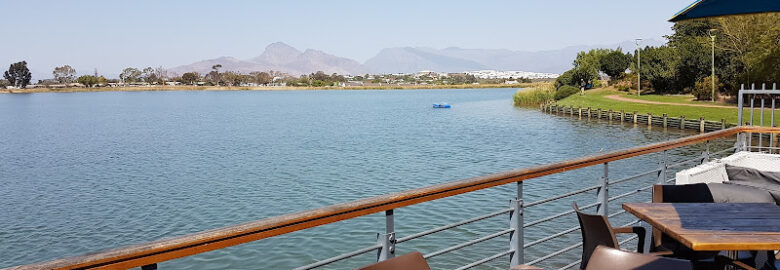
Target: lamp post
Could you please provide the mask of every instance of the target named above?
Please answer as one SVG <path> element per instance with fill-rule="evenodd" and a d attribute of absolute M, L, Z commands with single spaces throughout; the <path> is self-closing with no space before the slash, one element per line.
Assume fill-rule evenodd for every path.
<path fill-rule="evenodd" d="M 712 88 L 711 99 L 714 104 L 715 100 L 715 64 L 714 62 L 715 58 L 714 51 L 715 37 L 714 32 L 718 30 L 716 29 L 709 29 L 709 34 L 711 38 L 711 49 L 712 47 L 711 54 L 712 63 L 711 66 L 711 77 L 712 85 L 711 83 Z"/>
<path fill-rule="evenodd" d="M 641 96 L 641 71 L 640 73 L 641 67 L 641 54 L 639 42 L 643 40 L 640 38 L 634 39 L 637 46 L 637 67 L 638 85 L 637 96 Z"/>

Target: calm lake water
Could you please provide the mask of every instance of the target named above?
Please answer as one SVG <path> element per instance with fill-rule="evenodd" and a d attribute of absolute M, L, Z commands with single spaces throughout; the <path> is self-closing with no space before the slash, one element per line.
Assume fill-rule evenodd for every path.
<path fill-rule="evenodd" d="M 0 267 L 37 262 L 191 233 L 391 192 L 529 166 L 689 135 L 679 130 L 663 132 L 642 127 L 576 119 L 540 113 L 537 108 L 513 108 L 510 97 L 517 89 L 483 89 L 479 90 L 249 91 L 207 91 L 56 93 L 0 96 Z M 384 229 L 384 215 L 376 214 L 160 264 L 161 269 L 289 269 L 376 243 L 376 233 Z M 515 186 L 508 185 L 400 209 L 395 212 L 397 233 L 399 237 L 508 207 Z M 400 244 L 398 254 L 418 250 L 428 253 L 508 228 L 507 218 L 503 216 Z M 594 167 L 528 181 L 525 191 L 527 202 L 595 184 L 603 168 Z M 508 249 L 507 237 L 502 237 L 431 259 L 432 267 L 447 270 Z M 529 209 L 526 221 L 567 209 L 574 199 L 585 205 L 596 201 L 593 193 L 552 204 Z M 527 231 L 527 241 L 577 225 L 573 215 Z M 651 156 L 609 166 L 617 176 L 656 168 Z M 578 231 L 562 239 L 526 252 L 528 260 L 580 240 Z M 342 270 L 372 262 L 376 254 L 367 254 L 325 268 Z M 548 262 L 558 267 L 579 256 L 576 249 L 564 257 Z M 481 269 L 506 269 L 507 259 L 501 258 Z M 431 103 L 449 102 L 452 109 L 432 109 Z M 619 211 L 619 205 L 610 206 L 612 211 Z M 642 183 L 653 183 L 653 176 Z"/>

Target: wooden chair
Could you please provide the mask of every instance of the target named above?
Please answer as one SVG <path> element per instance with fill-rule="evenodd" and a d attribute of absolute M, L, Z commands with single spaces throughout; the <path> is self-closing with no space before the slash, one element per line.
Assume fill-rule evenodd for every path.
<path fill-rule="evenodd" d="M 580 211 L 576 203 L 573 203 L 573 207 L 577 215 L 580 225 L 583 241 L 582 261 L 580 265 L 580 269 L 584 269 L 588 265 L 591 255 L 598 245 L 619 249 L 619 243 L 616 237 L 616 233 L 630 233 L 637 234 L 638 238 L 637 252 L 644 252 L 644 241 L 646 232 L 644 228 L 640 226 L 613 228 L 605 216 L 586 214 Z"/>
<path fill-rule="evenodd" d="M 649 270 L 692 270 L 692 265 L 690 261 L 644 254 L 629 252 L 603 246 L 597 246 L 593 252 L 589 262 L 585 270 L 599 270 L 603 269 L 620 270 L 632 270 L 636 269 Z"/>
<path fill-rule="evenodd" d="M 358 270 L 431 270 L 425 259 L 421 253 L 415 251 L 407 254 L 402 255 L 397 257 L 373 264 L 355 269 Z"/>

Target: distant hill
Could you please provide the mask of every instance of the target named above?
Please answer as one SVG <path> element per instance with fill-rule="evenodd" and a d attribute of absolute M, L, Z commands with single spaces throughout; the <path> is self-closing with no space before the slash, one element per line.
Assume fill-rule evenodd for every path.
<path fill-rule="evenodd" d="M 170 68 L 169 71 L 180 74 L 193 71 L 205 74 L 211 71 L 211 67 L 218 64 L 222 65 L 221 71 L 237 71 L 245 73 L 272 70 L 284 72 L 293 75 L 307 74 L 322 71 L 328 74 L 334 73 L 356 75 L 370 73 L 412 73 L 424 70 L 430 70 L 440 72 L 458 72 L 490 69 L 495 70 L 561 73 L 569 69 L 578 52 L 597 48 L 622 48 L 630 53 L 636 48 L 632 40 L 617 44 L 582 46 L 571 46 L 560 49 L 540 51 L 518 51 L 503 49 L 468 49 L 453 47 L 442 49 L 419 47 L 408 47 L 386 48 L 362 64 L 354 60 L 329 54 L 318 50 L 308 49 L 302 52 L 282 42 L 278 42 L 268 45 L 260 56 L 244 60 L 231 57 L 222 57 L 204 60 L 189 64 Z M 642 46 L 659 46 L 664 43 L 656 40 L 644 40 Z"/>
<path fill-rule="evenodd" d="M 455 56 L 449 56 L 434 49 L 427 48 L 423 48 L 401 47 L 403 48 L 388 48 L 381 51 L 375 56 L 366 61 L 365 65 L 369 67 L 372 71 L 379 73 L 412 73 L 423 70 L 430 70 L 440 72 L 460 72 L 468 70 L 476 70 L 487 69 L 488 67 L 475 61 Z"/>
<path fill-rule="evenodd" d="M 265 71 L 272 70 L 284 72 L 293 75 L 307 74 L 322 71 L 326 73 L 351 74 L 355 75 L 369 73 L 368 69 L 356 61 L 346 58 L 331 55 L 321 51 L 309 49 L 302 52 L 288 45 L 281 42 L 277 42 L 267 46 L 262 54 L 251 59 L 243 60 L 232 57 L 221 57 L 213 59 L 204 60 L 190 64 L 170 68 L 169 71 L 180 74 L 193 71 L 205 74 L 211 71 L 213 66 L 218 64 L 222 65 L 221 71 L 236 71 L 246 73 L 257 71 Z"/>
<path fill-rule="evenodd" d="M 610 48 L 614 49 L 620 47 L 625 51 L 631 52 L 636 47 L 632 40 L 617 44 L 582 46 L 571 46 L 560 49 L 531 52 L 527 51 L 516 51 L 504 49 L 467 49 L 452 47 L 443 49 L 403 47 L 384 49 L 372 58 L 366 61 L 365 65 L 372 70 L 381 73 L 394 73 L 398 72 L 409 73 L 425 70 L 431 70 L 443 72 L 458 72 L 483 69 L 504 70 L 515 70 L 539 72 L 561 73 L 571 68 L 572 62 L 578 52 L 598 48 Z M 644 40 L 642 46 L 659 46 L 664 43 L 656 40 Z"/>

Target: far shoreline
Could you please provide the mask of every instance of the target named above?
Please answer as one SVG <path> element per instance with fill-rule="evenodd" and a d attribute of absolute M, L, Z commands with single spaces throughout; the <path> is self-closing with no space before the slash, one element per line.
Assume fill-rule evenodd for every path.
<path fill-rule="evenodd" d="M 88 92 L 134 92 L 157 91 L 285 91 L 308 90 L 420 90 L 443 89 L 473 89 L 496 88 L 525 88 L 540 84 L 537 82 L 535 83 L 503 84 L 482 84 L 476 85 L 472 84 L 454 85 L 394 85 L 372 86 L 323 87 L 297 87 L 275 86 L 240 86 L 236 87 L 230 86 L 162 86 L 140 87 L 110 87 L 90 88 L 82 87 L 60 88 L 37 88 L 15 89 L 0 89 L 0 94 L 20 94 L 43 93 L 65 93 Z"/>

